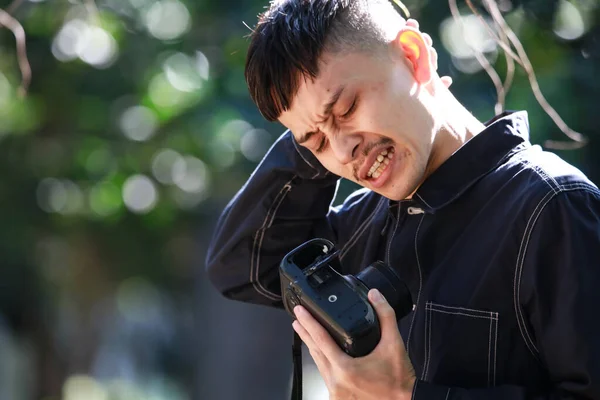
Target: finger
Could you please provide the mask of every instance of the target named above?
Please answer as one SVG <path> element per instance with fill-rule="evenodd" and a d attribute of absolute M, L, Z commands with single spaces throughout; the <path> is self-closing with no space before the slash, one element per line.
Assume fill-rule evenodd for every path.
<path fill-rule="evenodd" d="M 414 28 L 418 30 L 419 26 L 419 24 L 417 20 L 411 18 L 406 21 L 406 25 L 407 25 Z"/>
<path fill-rule="evenodd" d="M 308 349 L 320 372 L 323 374 L 327 373 L 329 368 L 329 363 L 325 356 L 320 350 L 313 340 L 309 333 L 304 328 L 299 321 L 295 320 L 292 324 L 293 328 L 301 339 L 305 344 Z"/>
<path fill-rule="evenodd" d="M 444 76 L 440 78 L 442 82 L 445 86 L 447 88 L 448 88 L 452 85 L 453 81 L 451 77 L 448 76 Z"/>
<path fill-rule="evenodd" d="M 437 71 L 438 67 L 438 55 L 436 50 L 432 47 L 431 46 L 430 55 L 430 59 L 435 71 Z"/>
<path fill-rule="evenodd" d="M 424 39 L 427 46 L 432 46 L 433 41 L 430 35 L 426 33 L 422 33 Z"/>
<path fill-rule="evenodd" d="M 324 354 L 326 358 L 335 363 L 347 357 L 348 357 L 341 349 L 333 339 L 327 330 L 322 326 L 320 324 L 303 306 L 295 306 L 294 312 L 298 320 L 302 326 L 308 333 L 320 351 Z"/>
<path fill-rule="evenodd" d="M 380 323 L 381 333 L 381 341 L 389 343 L 396 342 L 401 339 L 396 318 L 396 313 L 380 292 L 376 289 L 371 289 L 368 294 L 369 299 L 376 311 Z"/>

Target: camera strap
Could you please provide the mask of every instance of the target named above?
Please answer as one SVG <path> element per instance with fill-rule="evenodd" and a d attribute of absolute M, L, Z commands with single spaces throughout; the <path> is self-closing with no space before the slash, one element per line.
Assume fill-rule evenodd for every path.
<path fill-rule="evenodd" d="M 302 342 L 298 334 L 294 330 L 294 335 L 292 348 L 293 364 L 293 376 L 292 391 L 291 400 L 302 400 Z"/>

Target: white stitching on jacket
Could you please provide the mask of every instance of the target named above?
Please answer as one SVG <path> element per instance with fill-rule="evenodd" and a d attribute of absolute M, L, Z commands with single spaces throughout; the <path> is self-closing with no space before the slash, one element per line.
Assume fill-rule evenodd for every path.
<path fill-rule="evenodd" d="M 341 249 L 339 259 L 342 260 L 358 239 L 364 232 L 367 228 L 369 223 L 374 219 L 378 212 L 384 202 L 384 198 L 385 197 L 381 196 L 379 201 L 373 212 L 367 217 L 348 241 Z"/>
<path fill-rule="evenodd" d="M 519 250 L 515 272 L 513 294 L 514 306 L 518 324 L 521 335 L 530 351 L 534 357 L 538 357 L 539 351 L 533 341 L 525 323 L 524 314 L 520 306 L 520 287 L 523 267 L 531 234 L 539 217 L 547 204 L 557 195 L 563 192 L 581 189 L 590 191 L 600 195 L 600 191 L 592 186 L 584 183 L 573 183 L 559 186 L 558 191 L 548 192 L 540 201 L 534 210 L 526 226 Z"/>
<path fill-rule="evenodd" d="M 415 195 L 428 207 L 432 209 L 434 208 L 430 206 L 420 194 L 416 193 Z"/>
<path fill-rule="evenodd" d="M 413 326 L 418 309 L 420 297 L 422 286 L 422 275 L 418 253 L 417 243 L 419 230 L 426 214 L 422 214 L 421 220 L 420 220 L 415 233 L 415 239 L 414 243 L 415 249 L 415 257 L 417 262 L 417 266 L 419 274 L 419 289 L 417 295 L 416 305 L 411 322 L 407 339 L 407 353 L 410 357 L 409 348 L 410 350 L 410 340 Z"/>
<path fill-rule="evenodd" d="M 425 345 L 426 351 L 424 371 L 421 379 L 426 380 L 430 364 L 431 352 L 431 338 L 432 334 L 431 323 L 434 311 L 446 314 L 467 316 L 473 318 L 486 319 L 490 319 L 488 350 L 488 387 L 492 381 L 495 387 L 496 371 L 496 359 L 497 337 L 497 329 L 499 313 L 489 311 L 477 310 L 461 307 L 448 306 L 431 302 L 426 302 L 425 307 L 426 314 L 425 327 L 426 335 Z M 495 325 L 493 360 L 491 350 L 492 332 Z M 455 311 L 449 311 L 442 308 L 457 310 Z M 482 315 L 476 313 L 482 313 Z"/>
<path fill-rule="evenodd" d="M 487 319 L 495 319 L 495 317 L 485 316 L 479 315 L 475 315 L 459 311 L 455 312 L 445 310 L 437 309 L 432 307 L 428 308 L 432 311 L 448 314 L 456 315 L 460 315 L 474 318 Z M 431 305 L 433 303 L 427 303 Z"/>
<path fill-rule="evenodd" d="M 489 311 L 485 311 L 473 309 L 462 307 L 448 306 L 440 304 L 430 302 L 429 304 L 436 307 L 437 308 L 441 307 L 442 308 L 447 308 L 453 310 L 461 310 L 468 311 L 476 313 L 480 313 L 487 317 L 487 316 L 490 312 Z"/>
<path fill-rule="evenodd" d="M 433 316 L 432 313 L 433 309 L 429 308 L 428 329 L 428 350 L 426 367 L 425 374 L 425 379 L 427 379 L 427 377 L 429 369 L 431 357 L 431 344 L 432 330 L 431 328 Z"/>
<path fill-rule="evenodd" d="M 260 263 L 260 251 L 266 230 L 272 225 L 275 215 L 278 209 L 286 195 L 291 189 L 291 182 L 297 177 L 295 176 L 284 185 L 275 198 L 274 202 L 268 210 L 262 225 L 256 233 L 253 245 L 251 259 L 250 280 L 253 286 L 258 293 L 272 300 L 280 300 L 281 296 L 266 289 L 261 283 L 259 279 Z"/>
<path fill-rule="evenodd" d="M 396 221 L 394 226 L 394 230 L 393 230 L 388 242 L 386 256 L 386 262 L 389 266 L 390 262 L 390 257 L 391 245 L 394 237 L 397 230 L 400 218 L 400 209 L 401 205 L 399 203 Z"/>
<path fill-rule="evenodd" d="M 493 321 L 492 314 L 490 311 L 490 324 L 489 333 L 488 352 L 488 388 L 490 385 L 491 376 L 490 378 L 491 363 L 491 351 L 492 331 L 492 327 Z"/>
<path fill-rule="evenodd" d="M 429 314 L 429 310 L 426 305 L 425 310 L 424 333 L 424 341 L 423 339 L 424 347 L 424 362 L 423 369 L 421 375 L 421 379 L 424 380 L 426 375 L 428 366 L 429 358 L 429 352 L 430 350 L 428 344 L 429 343 L 428 338 L 430 333 L 429 330 L 429 326 L 428 322 L 430 317 Z"/>
<path fill-rule="evenodd" d="M 497 357 L 496 359 L 497 351 L 497 347 L 498 319 L 498 313 L 494 313 L 496 314 L 495 329 L 494 349 L 493 368 L 493 387 L 497 386 L 496 385 L 496 365 Z"/>

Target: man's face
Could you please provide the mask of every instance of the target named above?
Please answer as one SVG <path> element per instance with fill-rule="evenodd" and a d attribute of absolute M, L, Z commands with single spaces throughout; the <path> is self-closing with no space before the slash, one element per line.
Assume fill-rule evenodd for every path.
<path fill-rule="evenodd" d="M 316 80 L 302 79 L 299 89 L 290 109 L 281 115 L 280 122 L 292 131 L 298 143 L 308 148 L 329 171 L 359 184 L 393 200 L 401 200 L 411 195 L 423 180 L 431 157 L 434 132 L 434 121 L 424 104 L 431 100 L 416 82 L 410 69 L 403 59 L 382 54 L 377 55 L 354 52 L 332 56 L 327 54 L 322 57 L 319 76 Z M 332 114 L 324 116 L 328 103 Z"/>

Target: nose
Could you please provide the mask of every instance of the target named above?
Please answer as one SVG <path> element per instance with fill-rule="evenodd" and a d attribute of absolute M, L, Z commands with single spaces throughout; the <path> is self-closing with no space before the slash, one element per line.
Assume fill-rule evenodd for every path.
<path fill-rule="evenodd" d="M 340 133 L 330 139 L 330 145 L 335 156 L 338 161 L 342 164 L 347 164 L 351 162 L 356 158 L 359 153 L 359 148 L 361 143 L 361 139 L 360 135 L 356 134 L 350 134 Z"/>

